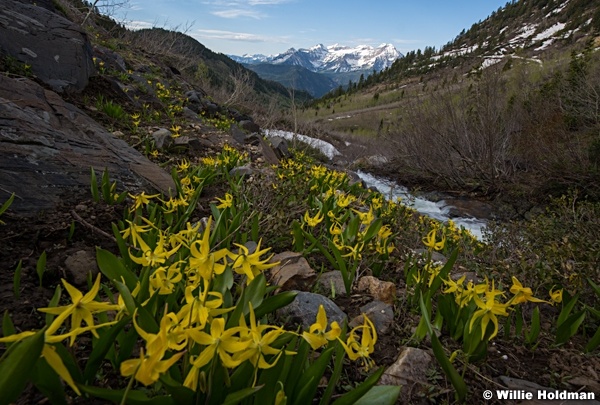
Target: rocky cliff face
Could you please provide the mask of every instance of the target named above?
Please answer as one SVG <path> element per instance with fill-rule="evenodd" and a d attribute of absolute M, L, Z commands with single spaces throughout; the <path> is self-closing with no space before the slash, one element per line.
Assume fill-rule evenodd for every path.
<path fill-rule="evenodd" d="M 56 91 L 78 91 L 84 89 L 93 71 L 92 48 L 86 36 L 77 26 L 48 9 L 12 0 L 4 0 L 0 12 L 0 48 L 4 55 L 30 65 L 33 73 L 47 88 L 27 78 L 0 75 L 0 201 L 5 201 L 13 192 L 17 195 L 10 209 L 26 215 L 54 208 L 65 195 L 87 190 L 90 182 L 90 166 L 101 172 L 106 168 L 114 179 L 128 189 L 151 188 L 167 193 L 174 186 L 170 175 L 147 159 L 125 142 L 116 138 L 78 108 L 64 101 Z"/>
<path fill-rule="evenodd" d="M 21 213 L 32 214 L 37 211 L 51 209 L 67 194 L 88 190 L 90 181 L 90 166 L 100 172 L 107 168 L 112 177 L 128 188 L 132 189 L 150 186 L 165 193 L 174 186 L 170 175 L 121 140 L 117 139 L 79 109 L 68 103 L 55 93 L 27 79 L 13 79 L 0 75 L 0 201 L 5 201 L 12 192 L 17 194 L 11 209 Z"/>
<path fill-rule="evenodd" d="M 82 91 L 88 83 L 89 76 L 95 71 L 92 59 L 92 49 L 85 33 L 74 23 L 45 8 L 15 0 L 3 0 L 0 9 L 0 52 L 30 66 L 33 74 L 56 91 Z"/>

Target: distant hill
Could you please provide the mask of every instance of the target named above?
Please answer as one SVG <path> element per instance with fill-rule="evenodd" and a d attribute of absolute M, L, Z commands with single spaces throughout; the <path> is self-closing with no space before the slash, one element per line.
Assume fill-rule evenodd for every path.
<path fill-rule="evenodd" d="M 306 91 L 314 97 L 320 97 L 339 86 L 335 81 L 325 75 L 313 72 L 301 66 L 291 65 L 276 65 L 265 63 L 259 64 L 244 64 L 245 67 L 255 72 L 264 79 L 275 81 L 282 84 L 286 87 Z"/>
<path fill-rule="evenodd" d="M 291 86 L 308 92 L 315 97 L 320 97 L 339 86 L 346 87 L 350 81 L 357 82 L 361 76 L 365 77 L 390 67 L 399 58 L 403 56 L 392 44 L 383 44 L 377 47 L 362 45 L 351 47 L 343 46 L 338 44 L 327 46 L 320 44 L 307 49 L 299 49 L 291 48 L 284 52 L 276 55 L 268 56 L 260 54 L 252 55 L 246 54 L 242 56 L 228 55 L 233 59 L 259 74 L 262 78 L 276 81 L 287 87 Z M 269 65 L 278 67 L 270 68 Z"/>
<path fill-rule="evenodd" d="M 148 44 L 160 44 L 161 48 L 157 49 L 156 52 L 164 52 L 165 43 L 169 45 L 169 52 L 180 55 L 185 58 L 190 58 L 197 61 L 185 67 L 191 73 L 202 77 L 210 86 L 227 91 L 233 91 L 236 79 L 241 78 L 249 83 L 256 95 L 267 101 L 275 97 L 280 98 L 284 106 L 289 98 L 289 93 L 285 86 L 277 82 L 263 79 L 253 71 L 248 69 L 241 64 L 233 60 L 224 54 L 212 51 L 190 36 L 181 33 L 158 28 L 143 29 L 130 32 L 133 38 Z M 300 91 L 295 94 L 296 101 L 302 102 L 313 98 L 309 93 Z"/>

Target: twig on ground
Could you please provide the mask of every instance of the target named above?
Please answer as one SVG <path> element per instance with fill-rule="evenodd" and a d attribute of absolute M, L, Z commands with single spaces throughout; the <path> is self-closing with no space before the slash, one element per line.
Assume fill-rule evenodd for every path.
<path fill-rule="evenodd" d="M 73 210 L 71 210 L 71 215 L 79 222 L 86 227 L 95 232 L 110 239 L 116 243 L 117 242 L 114 236 L 109 234 L 102 230 L 89 223 L 86 221 Z"/>

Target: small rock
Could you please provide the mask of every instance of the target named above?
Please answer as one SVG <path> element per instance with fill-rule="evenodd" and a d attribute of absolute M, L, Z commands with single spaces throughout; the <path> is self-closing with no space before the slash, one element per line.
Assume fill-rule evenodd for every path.
<path fill-rule="evenodd" d="M 169 146 L 172 140 L 171 132 L 167 129 L 163 128 L 161 128 L 158 130 L 153 132 L 151 136 L 152 136 L 155 142 L 155 147 L 160 150 Z"/>
<path fill-rule="evenodd" d="M 282 291 L 291 290 L 310 290 L 312 287 L 316 278 L 316 272 L 312 269 L 307 261 L 301 254 L 293 252 L 283 252 L 272 257 L 271 262 L 280 262 L 280 264 L 270 269 L 269 272 L 272 283 L 279 286 Z"/>
<path fill-rule="evenodd" d="M 451 274 L 450 277 L 453 281 L 458 281 L 461 277 L 465 276 L 465 283 L 467 283 L 471 280 L 474 284 L 478 284 L 483 282 L 483 280 L 478 277 L 476 272 L 475 272 L 463 271 L 465 272 L 460 272 Z"/>
<path fill-rule="evenodd" d="M 386 334 L 390 329 L 393 323 L 394 317 L 392 306 L 380 301 L 374 301 L 368 304 L 367 304 L 360 308 L 361 314 L 355 318 L 349 323 L 349 327 L 353 328 L 364 323 L 364 315 L 366 315 L 373 323 L 378 334 Z"/>
<path fill-rule="evenodd" d="M 123 137 L 124 135 L 125 134 L 121 131 L 116 131 L 112 132 L 113 135 L 117 137 Z"/>
<path fill-rule="evenodd" d="M 282 317 L 288 317 L 293 321 L 302 324 L 307 331 L 315 321 L 320 305 L 323 305 L 327 318 L 328 324 L 336 320 L 340 325 L 347 319 L 347 315 L 331 300 L 321 295 L 313 293 L 299 291 L 293 302 L 277 311 L 277 314 Z"/>
<path fill-rule="evenodd" d="M 568 382 L 573 385 L 583 387 L 582 392 L 587 390 L 592 391 L 596 393 L 600 393 L 600 381 L 592 376 L 590 377 L 578 376 L 569 380 Z"/>
<path fill-rule="evenodd" d="M 85 211 L 87 210 L 87 206 L 84 204 L 79 204 L 75 207 L 76 211 Z"/>
<path fill-rule="evenodd" d="M 233 168 L 229 173 L 231 177 L 242 177 L 251 176 L 254 172 L 254 171 L 250 166 L 246 165 L 242 166 L 241 166 Z"/>
<path fill-rule="evenodd" d="M 430 367 L 432 362 L 432 356 L 426 351 L 421 349 L 409 347 L 405 347 L 400 353 L 396 361 L 382 375 L 378 383 L 380 385 L 391 385 L 402 386 L 418 384 L 428 384 L 427 379 L 427 371 Z M 401 390 L 401 398 L 403 393 L 408 393 L 412 390 L 408 387 Z"/>
<path fill-rule="evenodd" d="M 269 139 L 271 143 L 273 149 L 275 153 L 279 159 L 283 159 L 291 157 L 291 153 L 289 151 L 288 144 L 286 139 L 281 137 L 273 137 Z"/>
<path fill-rule="evenodd" d="M 260 128 L 257 124 L 250 120 L 240 120 L 238 124 L 240 128 L 249 133 L 255 133 L 260 132 Z"/>
<path fill-rule="evenodd" d="M 75 286 L 86 286 L 88 275 L 91 271 L 93 279 L 98 274 L 99 270 L 97 264 L 95 254 L 85 250 L 80 250 L 71 255 L 66 258 L 65 263 L 66 270 Z"/>
<path fill-rule="evenodd" d="M 443 255 L 438 252 L 432 250 L 431 255 L 431 260 L 434 262 L 439 262 L 443 264 L 447 263 L 447 258 Z M 413 249 L 413 253 L 424 258 L 427 258 L 429 254 L 429 250 L 423 248 Z"/>
<path fill-rule="evenodd" d="M 347 295 L 347 293 L 341 272 L 337 270 L 322 273 L 318 280 L 318 284 L 323 292 L 333 297 L 338 295 L 343 296 Z"/>
<path fill-rule="evenodd" d="M 371 276 L 364 276 L 359 279 L 358 286 L 358 292 L 365 292 L 373 296 L 377 300 L 384 302 L 388 304 L 392 304 L 396 297 L 396 287 L 394 283 L 380 280 L 375 277 Z"/>

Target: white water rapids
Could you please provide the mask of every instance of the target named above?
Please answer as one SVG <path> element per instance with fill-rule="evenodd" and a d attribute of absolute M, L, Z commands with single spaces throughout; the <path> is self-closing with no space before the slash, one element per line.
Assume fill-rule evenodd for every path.
<path fill-rule="evenodd" d="M 380 192 L 388 199 L 395 200 L 399 197 L 401 199 L 401 203 L 414 209 L 419 213 L 430 217 L 445 223 L 450 219 L 455 223 L 457 227 L 463 227 L 468 230 L 479 240 L 483 240 L 483 229 L 486 225 L 486 220 L 467 216 L 463 217 L 457 216 L 450 218 L 449 213 L 451 206 L 443 200 L 436 202 L 412 195 L 406 187 L 397 184 L 393 181 L 370 174 L 359 170 L 356 173 L 359 177 L 369 187 L 375 188 Z M 296 139 L 306 143 L 313 147 L 318 149 L 330 159 L 337 155 L 342 155 L 333 145 L 325 141 L 294 133 L 280 130 L 263 130 L 266 138 L 279 137 L 289 140 Z"/>

